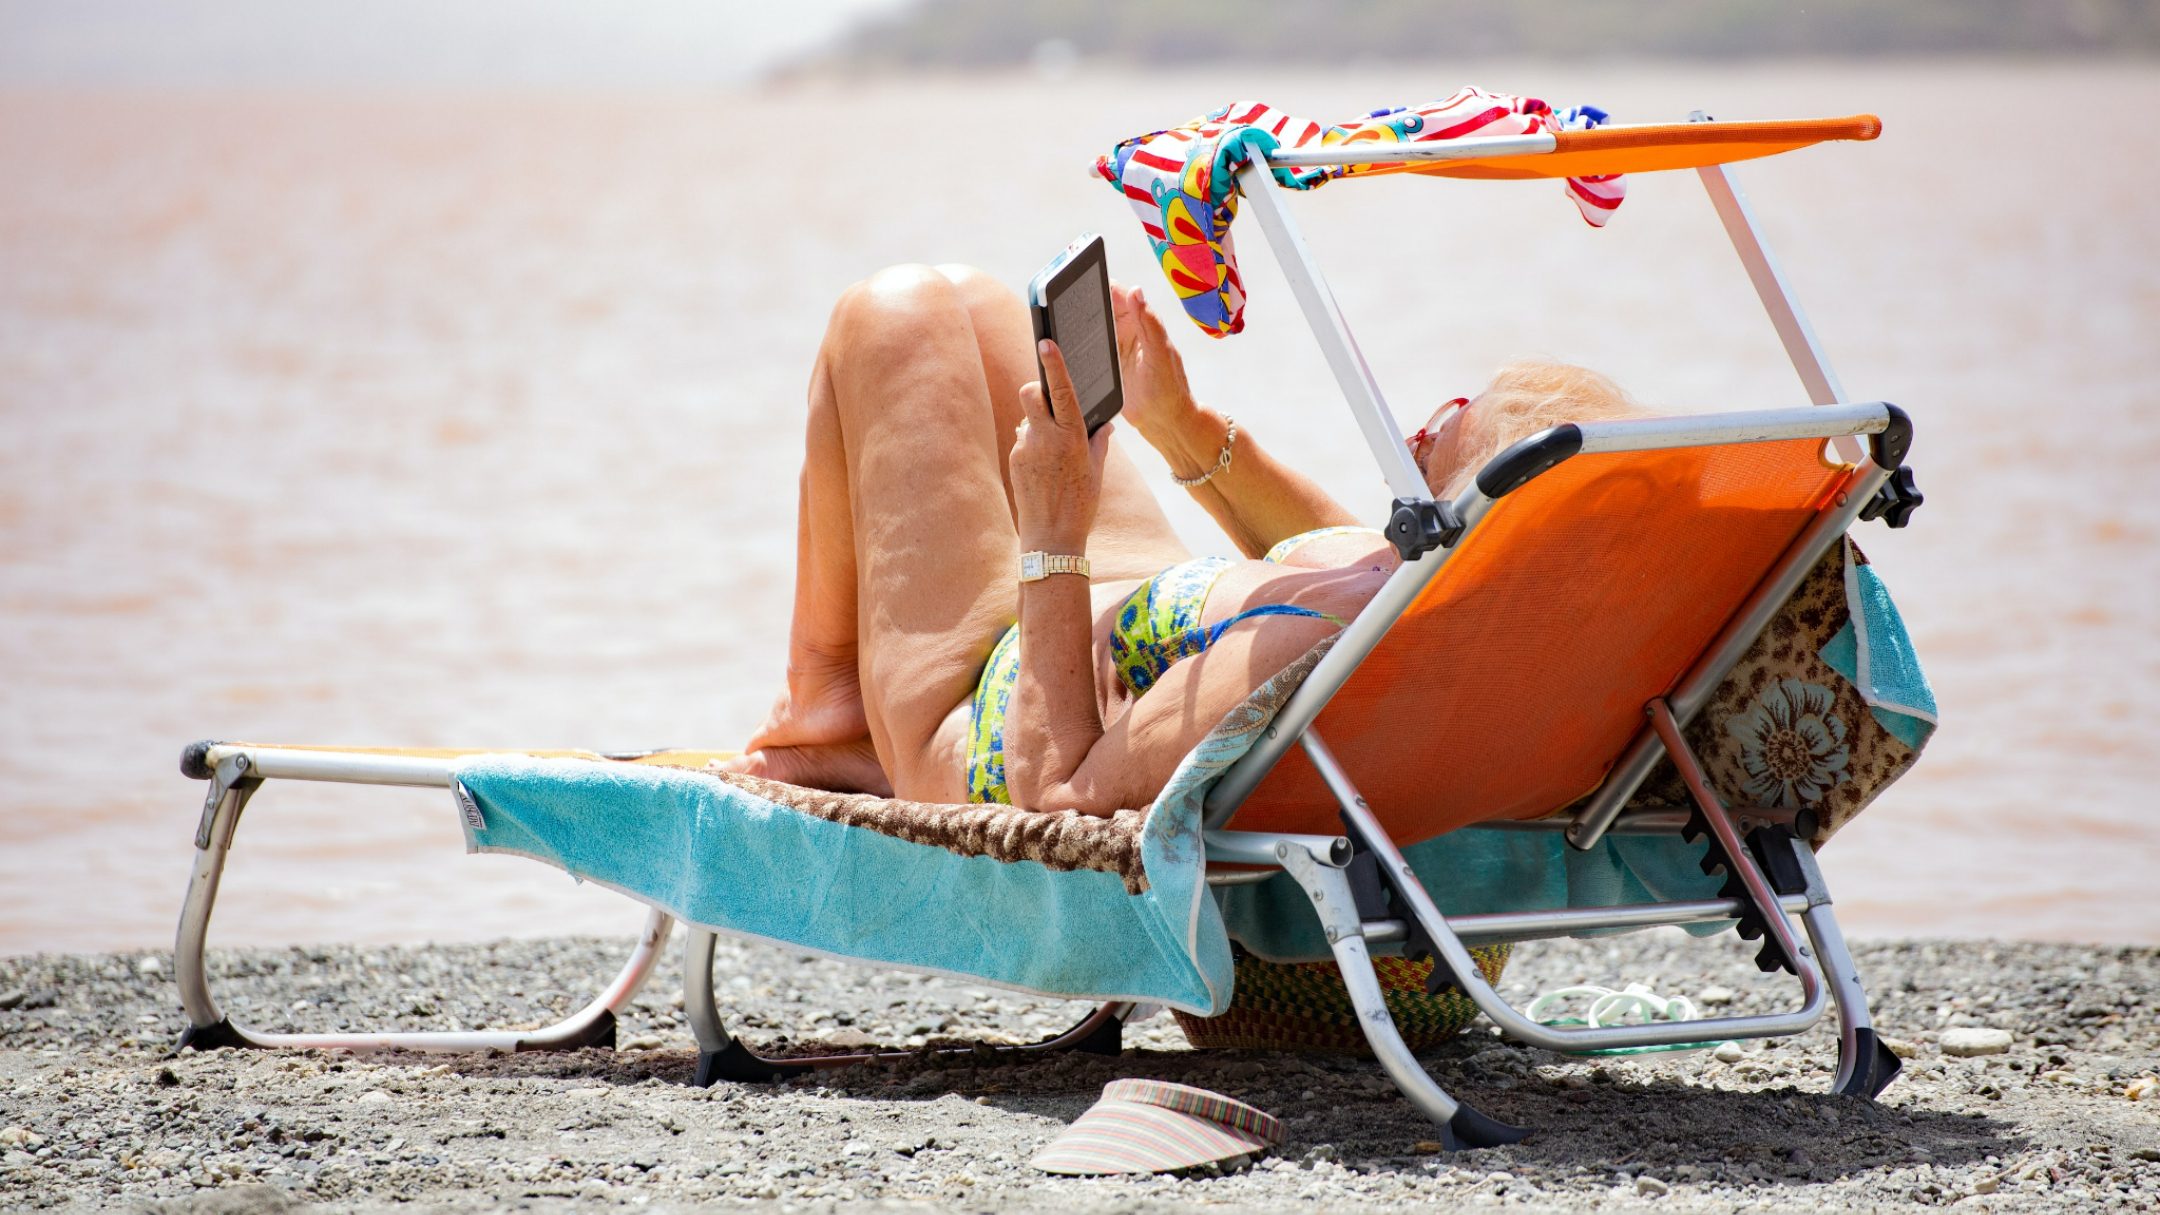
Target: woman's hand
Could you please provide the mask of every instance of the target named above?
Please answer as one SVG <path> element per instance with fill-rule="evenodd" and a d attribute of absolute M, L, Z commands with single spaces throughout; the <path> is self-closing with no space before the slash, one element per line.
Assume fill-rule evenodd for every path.
<path fill-rule="evenodd" d="M 1198 409 L 1190 391 L 1182 361 L 1163 324 L 1148 305 L 1140 288 L 1112 283 L 1111 296 L 1119 352 L 1124 401 L 1122 414 L 1151 445 L 1165 451 L 1165 442 L 1191 421 Z"/>
<path fill-rule="evenodd" d="M 1065 363 L 1054 341 L 1039 342 L 1039 352 L 1049 390 L 1040 381 L 1025 385 L 1019 393 L 1023 416 L 1009 459 L 1021 549 L 1081 556 L 1096 513 L 1111 424 L 1104 425 L 1091 440 Z"/>

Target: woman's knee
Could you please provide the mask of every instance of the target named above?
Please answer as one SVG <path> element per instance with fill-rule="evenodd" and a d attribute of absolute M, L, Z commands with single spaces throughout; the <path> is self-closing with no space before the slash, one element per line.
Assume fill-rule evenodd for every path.
<path fill-rule="evenodd" d="M 974 266 L 961 263 L 941 263 L 932 268 L 951 283 L 971 309 L 1007 307 L 1020 303 L 1020 297 L 1000 280 Z"/>
<path fill-rule="evenodd" d="M 995 354 L 1024 354 L 1028 345 L 1024 341 L 1015 349 L 1006 349 L 1017 337 L 1028 337 L 1030 328 L 1023 299 L 1000 280 L 972 266 L 954 263 L 939 264 L 935 269 L 952 283 L 969 315 L 971 323 L 984 347 L 986 362 Z"/>
<path fill-rule="evenodd" d="M 951 279 L 928 265 L 906 264 L 884 268 L 845 290 L 836 305 L 831 328 L 855 341 L 898 332 L 903 336 L 911 331 L 944 330 L 966 322 L 967 306 L 961 290 Z"/>

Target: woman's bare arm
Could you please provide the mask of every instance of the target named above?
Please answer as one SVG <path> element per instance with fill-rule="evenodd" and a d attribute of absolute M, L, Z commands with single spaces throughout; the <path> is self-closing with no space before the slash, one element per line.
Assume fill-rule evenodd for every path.
<path fill-rule="evenodd" d="M 1093 816 L 1146 807 L 1162 792 L 1183 758 L 1253 690 L 1337 630 L 1329 620 L 1300 617 L 1270 617 L 1233 628 L 1202 654 L 1175 663 L 1148 692 L 1101 729 L 1084 751 L 1071 744 L 1047 758 L 1020 748 L 1014 731 L 1030 676 L 1024 636 L 1020 679 L 1007 720 L 1007 784 L 1015 804 L 1046 811 L 1076 810 Z"/>
<path fill-rule="evenodd" d="M 1094 681 L 1092 613 L 1088 578 L 1068 572 L 1021 584 L 1019 602 L 1019 668 L 1004 725 L 1007 785 L 1017 805 L 1039 808 L 1045 791 L 1078 770 L 1104 733 Z M 1022 419 L 1009 460 L 1020 549 L 1056 555 L 1082 556 L 1098 502 L 1110 426 L 1089 437 L 1061 354 L 1053 342 L 1043 341 L 1038 348 L 1048 384 L 1030 383 L 1020 391 Z"/>
<path fill-rule="evenodd" d="M 1222 415 L 1193 401 L 1180 359 L 1160 319 L 1148 307 L 1138 288 L 1114 287 L 1113 308 L 1118 331 L 1126 404 L 1123 415 L 1164 458 L 1175 476 L 1189 480 L 1216 468 L 1228 437 L 1228 423 Z M 1258 557 L 1284 538 L 1321 527 L 1356 524 L 1357 520 L 1315 483 L 1276 460 L 1242 425 L 1232 449 L 1231 465 L 1190 491 L 1246 556 Z"/>
<path fill-rule="evenodd" d="M 1277 460 L 1241 425 L 1232 450 L 1231 464 L 1202 485 L 1188 490 L 1246 556 L 1258 558 L 1283 539 L 1322 527 L 1356 525 L 1360 521 L 1312 481 Z M 1224 416 L 1196 403 L 1175 425 L 1147 438 L 1169 465 L 1174 475 L 1187 480 L 1217 466 L 1229 432 Z"/>
<path fill-rule="evenodd" d="M 1108 726 L 1102 721 L 1095 683 L 1092 609 L 1087 578 L 1061 573 L 1021 585 L 1018 672 L 1004 724 L 1007 786 L 1017 806 L 1103 814 L 1148 804 L 1167 782 L 1179 759 L 1249 692 L 1335 628 L 1326 620 L 1275 616 L 1234 630 L 1197 657 L 1176 663 L 1154 687 Z M 1032 383 L 1020 393 L 1024 420 L 1009 459 L 1021 550 L 1076 555 L 1083 551 L 1099 492 L 1108 428 L 1090 439 L 1059 351 L 1047 341 L 1040 350 L 1049 390 Z"/>

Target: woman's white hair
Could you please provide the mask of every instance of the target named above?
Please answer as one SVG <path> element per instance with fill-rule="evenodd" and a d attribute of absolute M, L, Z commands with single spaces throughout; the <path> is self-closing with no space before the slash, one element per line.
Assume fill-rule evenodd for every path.
<path fill-rule="evenodd" d="M 1550 361 L 1521 361 L 1504 366 L 1448 429 L 1451 442 L 1436 443 L 1426 460 L 1427 479 L 1443 498 L 1453 498 L 1465 488 L 1476 471 L 1511 443 L 1559 423 L 1638 415 L 1644 412 L 1611 378 L 1587 368 Z"/>

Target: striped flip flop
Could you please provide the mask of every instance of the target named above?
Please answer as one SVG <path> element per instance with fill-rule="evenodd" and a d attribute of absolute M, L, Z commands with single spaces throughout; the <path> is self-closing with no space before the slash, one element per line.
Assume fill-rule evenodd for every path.
<path fill-rule="evenodd" d="M 1202 1089 L 1174 1083 L 1139 1079 L 1120 1079 L 1107 1084 L 1100 1100 L 1054 1139 L 1030 1163 L 1047 1172 L 1076 1175 L 1167 1172 L 1213 1164 L 1235 1163 L 1261 1155 L 1283 1141 L 1284 1129 L 1279 1119 L 1242 1102 Z"/>

